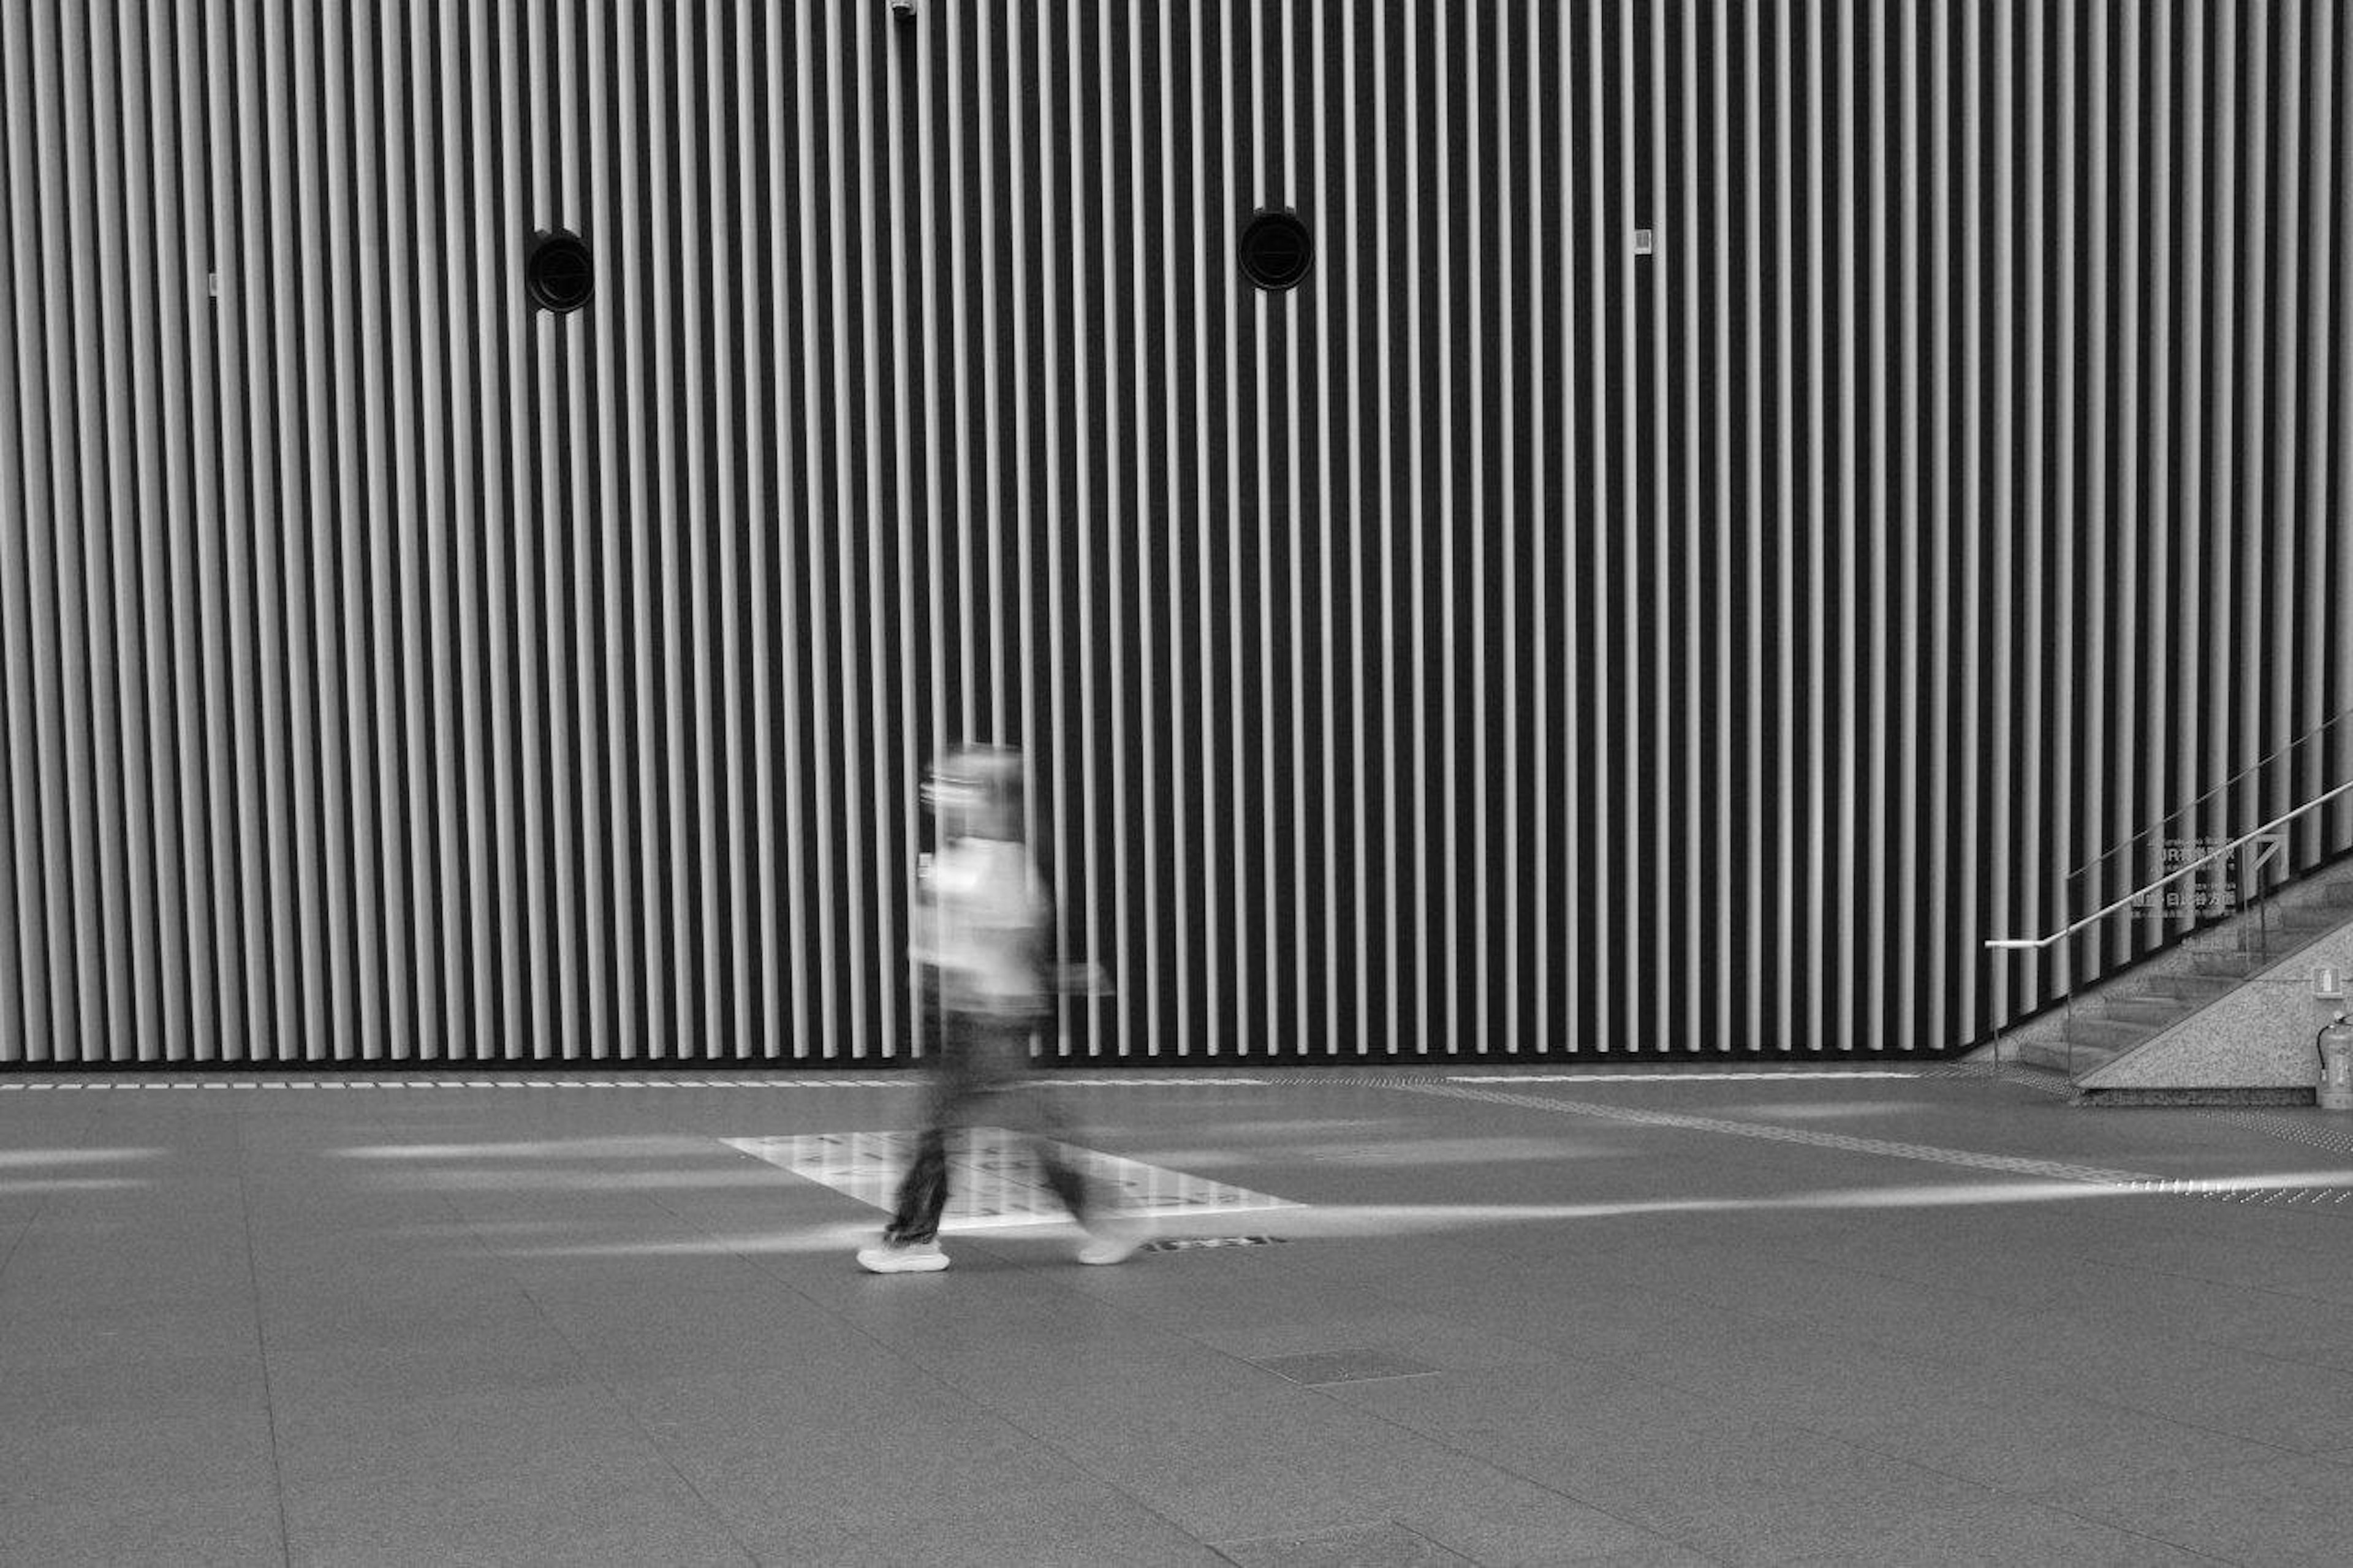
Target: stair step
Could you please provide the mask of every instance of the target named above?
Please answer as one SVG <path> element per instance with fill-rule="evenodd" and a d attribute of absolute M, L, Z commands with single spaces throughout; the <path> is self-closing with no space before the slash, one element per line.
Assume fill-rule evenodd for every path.
<path fill-rule="evenodd" d="M 2190 959 L 2190 972 L 2203 975 L 2242 979 L 2268 966 L 2269 959 L 2262 952 L 2242 950 L 2198 953 Z"/>
<path fill-rule="evenodd" d="M 2195 973 L 2176 973 L 2152 976 L 2147 983 L 2146 990 L 2152 995 L 2169 996 L 2200 1004 L 2237 989 L 2237 981 L 2230 977 Z"/>
<path fill-rule="evenodd" d="M 2067 1021 L 2062 1032 L 2064 1039 L 2080 1046 L 2127 1047 L 2153 1037 L 2158 1030 L 2155 1025 L 2104 1018 L 2078 1013 Z"/>
<path fill-rule="evenodd" d="M 2072 1049 L 2065 1040 L 2038 1040 L 2026 1042 L 2020 1047 L 2017 1059 L 2024 1064 L 2062 1072 L 2084 1073 L 2115 1059 L 2120 1051 L 2086 1044 L 2075 1044 Z"/>
<path fill-rule="evenodd" d="M 2161 1028 L 2179 1019 L 2194 1009 L 2194 1004 L 2179 996 L 2122 996 L 2106 1003 L 2106 1016 L 2119 1021 L 2152 1026 Z"/>
<path fill-rule="evenodd" d="M 2274 918 L 2273 929 L 2293 932 L 2316 934 L 2334 930 L 2346 923 L 2353 915 L 2342 909 L 2300 909 L 2284 911 Z"/>

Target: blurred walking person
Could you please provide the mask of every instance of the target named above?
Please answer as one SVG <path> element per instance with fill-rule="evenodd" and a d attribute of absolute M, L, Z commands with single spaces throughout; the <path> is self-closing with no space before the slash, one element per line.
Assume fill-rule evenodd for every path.
<path fill-rule="evenodd" d="M 950 1263 L 936 1237 L 949 1194 L 946 1137 L 987 1104 L 1000 1124 L 1027 1134 L 1048 1187 L 1089 1235 L 1077 1258 L 1089 1265 L 1121 1263 L 1136 1249 L 1136 1231 L 1112 1213 L 1108 1195 L 1067 1159 L 1061 1144 L 1068 1122 L 1051 1092 L 1031 1080 L 1028 1064 L 1029 1037 L 1052 1015 L 1046 975 L 1052 938 L 1053 900 L 1023 840 L 1020 753 L 1011 748 L 966 745 L 935 761 L 923 786 L 923 800 L 937 820 L 939 852 L 918 861 L 911 955 L 920 970 L 926 1007 L 938 1024 L 926 1088 L 923 1128 L 881 1241 L 858 1252 L 860 1265 L 877 1273 L 937 1271 Z"/>

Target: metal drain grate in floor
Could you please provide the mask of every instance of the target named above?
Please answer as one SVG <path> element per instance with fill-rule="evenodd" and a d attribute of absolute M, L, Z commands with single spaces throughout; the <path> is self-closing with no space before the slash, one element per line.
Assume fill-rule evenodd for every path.
<path fill-rule="evenodd" d="M 1219 1236 L 1165 1237 L 1145 1243 L 1139 1249 L 1145 1252 L 1167 1252 L 1221 1249 L 1283 1244 L 1287 1238 L 1272 1236 Z"/>
<path fill-rule="evenodd" d="M 1303 1353 L 1257 1360 L 1255 1364 L 1300 1384 L 1314 1385 L 1433 1374 L 1441 1369 L 1378 1349 Z"/>

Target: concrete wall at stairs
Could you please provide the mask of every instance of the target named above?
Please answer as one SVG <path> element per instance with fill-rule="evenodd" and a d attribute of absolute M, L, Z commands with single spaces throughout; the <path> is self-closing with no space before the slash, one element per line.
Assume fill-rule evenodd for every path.
<path fill-rule="evenodd" d="M 2313 1037 L 2327 1017 L 2313 994 L 2313 970 L 2332 963 L 2344 974 L 2353 975 L 2353 922 L 2347 922 L 2158 1036 L 2083 1078 L 2084 1090 L 2124 1089 L 2257 1089 L 2312 1086 L 2318 1077 Z"/>

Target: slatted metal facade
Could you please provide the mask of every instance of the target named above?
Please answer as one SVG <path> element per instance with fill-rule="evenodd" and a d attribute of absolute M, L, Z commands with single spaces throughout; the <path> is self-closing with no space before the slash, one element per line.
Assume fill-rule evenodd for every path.
<path fill-rule="evenodd" d="M 883 1058 L 918 1045 L 900 955 L 922 760 L 960 735 L 1027 745 L 1037 838 L 1060 887 L 1065 954 L 1104 963 L 1117 994 L 1067 1004 L 1058 1049 L 1103 1058 L 1934 1050 L 1969 1042 L 2064 979 L 2028 963 L 1998 996 L 1979 942 L 2057 923 L 2063 870 L 2353 700 L 2353 385 L 2348 19 L 2330 0 L 922 0 L 910 22 L 879 1 L 20 0 L 0 9 L 5 291 L 0 320 L 1 1063 Z M 1301 289 L 1259 293 L 1234 263 L 1240 225 L 1269 205 L 1303 215 L 1316 252 Z M 585 237 L 599 270 L 589 307 L 557 318 L 525 300 L 525 246 L 557 226 Z M 2340 745 L 2250 785 L 2279 805 L 2353 760 Z M 2306 862 L 2353 843 L 2343 816 L 2298 839 Z"/>

